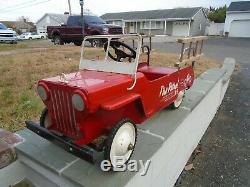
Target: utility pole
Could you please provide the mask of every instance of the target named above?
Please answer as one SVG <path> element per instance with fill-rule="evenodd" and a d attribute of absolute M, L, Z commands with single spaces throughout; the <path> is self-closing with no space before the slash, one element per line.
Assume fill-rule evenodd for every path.
<path fill-rule="evenodd" d="M 79 1 L 81 8 L 81 19 L 82 31 L 83 40 L 84 38 L 85 33 L 84 30 L 85 30 L 84 27 L 84 19 L 83 15 L 84 17 L 83 12 L 84 0 L 79 0 Z"/>
<path fill-rule="evenodd" d="M 71 3 L 70 0 L 68 0 L 69 12 L 70 15 L 72 15 Z"/>

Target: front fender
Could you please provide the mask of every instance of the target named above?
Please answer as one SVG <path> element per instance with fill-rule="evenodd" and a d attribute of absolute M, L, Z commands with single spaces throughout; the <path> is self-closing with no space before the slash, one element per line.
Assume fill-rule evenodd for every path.
<path fill-rule="evenodd" d="M 140 95 L 139 94 L 131 93 L 124 96 L 118 97 L 117 98 L 107 102 L 105 102 L 100 106 L 105 110 L 109 110 L 107 111 L 115 110 L 121 108 L 134 101 L 140 98 Z"/>

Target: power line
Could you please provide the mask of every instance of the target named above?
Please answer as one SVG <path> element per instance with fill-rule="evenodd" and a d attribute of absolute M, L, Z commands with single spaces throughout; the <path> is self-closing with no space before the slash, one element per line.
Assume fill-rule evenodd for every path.
<path fill-rule="evenodd" d="M 6 11 L 6 9 L 10 9 L 15 8 L 19 6 L 21 6 L 34 2 L 38 0 L 29 0 L 29 1 L 17 4 L 15 4 L 11 6 L 5 7 L 0 9 L 1 12 L 3 10 Z"/>
<path fill-rule="evenodd" d="M 1 12 L 0 11 L 0 15 L 2 13 L 6 13 L 11 12 L 16 10 L 25 8 L 35 6 L 41 4 L 46 3 L 52 0 L 46 0 L 44 1 L 35 3 L 20 7 L 8 10 L 5 10 Z"/>

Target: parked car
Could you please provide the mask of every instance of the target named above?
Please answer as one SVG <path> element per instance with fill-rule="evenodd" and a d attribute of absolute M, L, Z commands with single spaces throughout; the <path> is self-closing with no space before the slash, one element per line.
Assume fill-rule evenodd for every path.
<path fill-rule="evenodd" d="M 48 38 L 53 40 L 52 41 L 53 43 L 57 45 L 62 45 L 66 43 L 71 43 L 72 41 L 75 45 L 80 46 L 82 43 L 83 38 L 82 29 L 81 16 L 69 16 L 68 20 L 67 21 L 67 25 L 57 26 L 48 26 L 47 28 Z M 124 32 L 123 31 L 122 27 L 114 25 L 106 24 L 106 22 L 99 17 L 95 16 L 85 15 L 84 18 L 84 34 L 85 36 L 92 35 L 98 35 L 117 34 L 121 34 Z M 100 42 L 100 40 L 94 39 L 91 42 L 92 46 L 97 46 Z"/>
<path fill-rule="evenodd" d="M 186 90 L 190 88 L 194 81 L 194 74 L 193 63 L 189 64 L 185 61 L 185 66 L 175 68 L 150 66 L 150 51 L 148 46 L 142 46 L 142 35 L 109 35 L 107 36 L 87 36 L 84 40 L 83 44 L 90 39 L 104 39 L 109 42 L 104 44 L 103 51 L 103 55 L 100 55 L 101 49 L 89 50 L 90 54 L 88 54 L 88 49 L 84 46 L 78 71 L 70 74 L 62 74 L 56 77 L 44 79 L 39 81 L 37 89 L 38 94 L 42 100 L 46 107 L 42 113 L 40 120 L 40 125 L 30 121 L 26 122 L 27 127 L 39 135 L 53 142 L 56 142 L 68 151 L 91 162 L 95 161 L 94 156 L 95 154 L 93 150 L 104 152 L 104 159 L 109 160 L 114 167 L 116 166 L 115 158 L 119 157 L 122 165 L 130 159 L 135 147 L 137 134 L 137 124 L 141 124 L 160 110 L 170 106 L 174 109 L 178 108 L 181 104 Z M 97 148 L 94 141 L 103 136 L 104 142 L 101 147 Z M 138 45 L 134 48 L 129 45 L 133 40 Z M 147 58 L 143 59 L 141 55 L 146 55 Z"/>
<path fill-rule="evenodd" d="M 17 36 L 16 32 L 11 29 L 8 29 L 4 24 L 0 23 L 0 42 L 6 43 L 10 43 L 15 44 L 17 43 Z"/>
<path fill-rule="evenodd" d="M 24 33 L 20 35 L 20 39 L 23 40 L 28 40 L 41 39 L 45 39 L 46 37 L 47 36 L 43 35 L 33 32 L 34 33 L 28 32 L 26 33 Z"/>
<path fill-rule="evenodd" d="M 48 35 L 47 37 L 47 32 L 39 32 L 40 35 L 44 36 L 45 39 L 47 39 Z"/>

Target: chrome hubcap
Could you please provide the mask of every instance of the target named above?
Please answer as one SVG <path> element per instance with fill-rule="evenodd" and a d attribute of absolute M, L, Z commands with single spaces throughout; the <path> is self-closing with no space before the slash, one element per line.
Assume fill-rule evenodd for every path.
<path fill-rule="evenodd" d="M 136 133 L 135 128 L 133 124 L 129 122 L 126 122 L 120 127 L 115 136 L 112 143 L 110 151 L 110 160 L 113 166 L 121 165 L 127 162 L 131 155 L 133 151 L 135 145 L 136 137 Z"/>
<path fill-rule="evenodd" d="M 177 108 L 180 106 L 183 100 L 183 97 L 185 93 L 185 91 L 183 91 L 179 92 L 179 93 L 176 100 L 174 102 L 174 106 Z"/>

